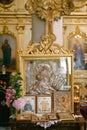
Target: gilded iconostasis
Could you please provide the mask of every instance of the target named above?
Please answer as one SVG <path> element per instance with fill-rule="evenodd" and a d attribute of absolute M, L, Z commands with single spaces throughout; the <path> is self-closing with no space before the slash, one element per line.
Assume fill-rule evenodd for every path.
<path fill-rule="evenodd" d="M 48 53 L 47 50 L 43 49 L 43 45 L 44 39 L 50 41 L 50 40 L 44 38 L 48 38 L 47 37 L 41 38 L 44 33 L 48 34 L 54 32 L 59 32 L 57 33 L 56 33 L 56 37 L 54 36 L 50 37 L 52 38 L 52 42 L 55 43 L 56 39 L 57 39 L 58 44 L 63 45 L 66 49 L 73 50 L 74 59 L 73 64 L 73 75 L 74 73 L 73 83 L 77 84 L 77 90 L 78 90 L 80 94 L 80 98 L 79 100 L 78 98 L 78 94 L 76 95 L 77 99 L 74 100 L 78 102 L 81 98 L 81 100 L 87 99 L 87 0 L 73 0 L 71 3 L 70 0 L 68 5 L 66 1 L 66 0 L 64 2 L 63 9 L 61 13 L 57 13 L 60 11 L 56 9 L 55 10 L 52 14 L 51 9 L 47 10 L 48 6 L 43 10 L 48 11 L 44 13 L 41 9 L 40 11 L 43 13 L 38 13 L 42 20 L 36 15 L 31 15 L 31 13 L 29 13 L 29 10 L 34 11 L 36 11 L 31 8 L 29 9 L 28 3 L 29 5 L 31 1 L 23 0 L 9 0 L 8 2 L 5 0 L 0 0 L 0 72 L 3 63 L 2 59 L 3 59 L 2 49 L 3 43 L 7 40 L 11 47 L 12 55 L 9 66 L 7 70 L 10 72 L 19 70 L 23 69 L 23 65 L 22 68 L 20 63 L 21 59 L 19 57 L 21 53 L 22 52 L 28 50 L 30 54 L 31 53 L 34 53 L 28 48 L 32 46 L 32 49 L 36 44 L 32 45 L 32 43 L 33 42 L 36 42 L 37 47 L 39 42 L 43 41 L 41 45 L 42 45 L 42 50 L 47 52 L 48 54 L 50 51 L 49 49 Z M 58 1 L 57 2 L 56 1 L 54 0 L 54 3 L 51 3 L 54 4 L 56 3 L 56 7 L 58 6 L 60 8 L 58 4 L 62 2 Z M 39 37 L 40 41 L 35 41 L 34 39 L 33 39 L 35 35 L 37 36 L 36 39 Z M 56 23 L 56 27 L 54 30 L 54 18 Z M 47 18 L 47 21 L 43 20 L 43 18 Z M 35 24 L 39 23 L 40 27 Z M 67 5 L 67 9 L 65 9 L 66 4 Z M 31 64 L 31 62 L 30 62 L 26 64 Z M 62 39 L 60 40 L 58 42 L 58 39 Z M 62 27 L 60 29 L 59 25 L 60 26 Z M 18 52 L 19 50 L 19 54 L 18 56 Z M 23 70 L 21 71 L 25 73 Z M 32 6 L 36 7 L 35 5 Z M 44 1 L 45 0 L 41 1 L 44 2 Z M 49 2 L 49 0 L 48 0 L 48 4 Z M 51 8 L 52 7 L 51 5 L 50 3 Z M 41 33 L 41 34 L 38 33 L 42 32 Z M 69 10 L 70 12 L 67 11 Z M 35 34 L 40 34 L 38 35 Z M 37 51 L 38 53 L 38 48 Z M 26 60 L 27 56 L 25 59 Z M 11 66 L 14 65 L 13 67 Z"/>

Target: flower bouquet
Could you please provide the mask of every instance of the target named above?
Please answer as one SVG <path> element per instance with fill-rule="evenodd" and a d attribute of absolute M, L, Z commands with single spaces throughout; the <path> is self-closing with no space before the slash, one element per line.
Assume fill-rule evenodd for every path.
<path fill-rule="evenodd" d="M 5 94 L 6 101 L 6 105 L 10 108 L 11 116 L 11 117 L 14 116 L 15 117 L 18 111 L 22 109 L 25 104 L 25 100 L 22 98 L 22 94 L 21 83 L 22 79 L 20 73 L 12 73 L 10 76 L 9 86 L 6 90 L 6 96 Z"/>

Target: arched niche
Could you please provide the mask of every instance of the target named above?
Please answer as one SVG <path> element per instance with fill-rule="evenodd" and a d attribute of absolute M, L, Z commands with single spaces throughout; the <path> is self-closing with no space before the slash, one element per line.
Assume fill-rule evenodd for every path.
<path fill-rule="evenodd" d="M 75 31 L 70 33 L 68 37 L 67 36 L 68 42 L 68 48 L 73 50 L 74 52 L 74 69 L 77 70 L 87 70 L 87 37 L 85 33 L 80 31 L 80 29 L 78 25 L 75 29 Z"/>

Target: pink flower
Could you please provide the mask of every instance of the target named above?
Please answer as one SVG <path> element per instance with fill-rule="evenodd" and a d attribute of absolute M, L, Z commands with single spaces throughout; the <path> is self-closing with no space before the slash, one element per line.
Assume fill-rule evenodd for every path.
<path fill-rule="evenodd" d="M 12 89 L 11 92 L 14 94 L 16 94 L 16 90 Z"/>
<path fill-rule="evenodd" d="M 8 88 L 7 90 L 6 88 L 6 93 L 10 93 L 11 91 L 12 90 Z"/>
<path fill-rule="evenodd" d="M 24 107 L 25 103 L 25 102 L 24 98 L 19 98 L 16 100 L 14 100 L 12 104 L 13 106 L 16 110 L 20 110 Z"/>
<path fill-rule="evenodd" d="M 6 97 L 6 103 L 8 106 L 12 103 L 15 98 L 16 90 L 15 90 L 11 88 L 12 89 L 9 88 L 7 89 L 6 90 L 6 94 L 5 99 Z"/>

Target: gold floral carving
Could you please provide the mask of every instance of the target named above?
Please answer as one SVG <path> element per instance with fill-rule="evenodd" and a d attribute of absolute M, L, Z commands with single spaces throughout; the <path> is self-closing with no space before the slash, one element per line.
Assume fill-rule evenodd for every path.
<path fill-rule="evenodd" d="M 72 1 L 70 0 L 28 0 L 25 6 L 26 10 L 27 10 L 32 14 L 36 12 L 39 16 L 43 19 L 43 18 L 51 20 L 54 19 L 59 18 L 62 14 L 63 13 L 68 15 L 68 14 L 74 10 L 74 5 Z"/>
<path fill-rule="evenodd" d="M 38 14 L 38 15 L 41 19 L 45 19 L 46 20 L 46 24 L 47 26 L 46 33 L 52 33 L 53 31 L 53 20 L 56 19 L 60 18 L 62 15 L 69 15 L 74 9 L 74 5 L 72 1 L 70 0 L 28 0 L 25 5 L 25 9 L 31 14 L 35 14 L 34 13 Z"/>

